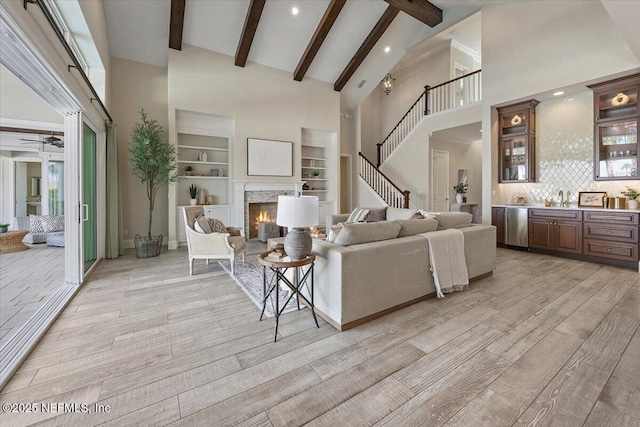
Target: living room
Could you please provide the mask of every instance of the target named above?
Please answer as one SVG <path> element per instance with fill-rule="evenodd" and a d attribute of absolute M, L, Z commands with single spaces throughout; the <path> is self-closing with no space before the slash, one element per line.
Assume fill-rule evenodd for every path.
<path fill-rule="evenodd" d="M 323 81 L 317 68 L 299 82 L 290 74 L 330 2 L 266 2 L 259 28 L 293 17 L 291 8 L 316 16 L 295 54 L 287 51 L 288 71 L 269 64 L 281 49 L 277 44 L 266 49 L 259 29 L 246 66 L 236 67 L 234 55 L 250 2 L 187 2 L 182 49 L 168 49 L 170 8 L 95 1 L 83 13 L 100 50 L 106 50 L 106 99 L 94 101 L 59 47 L 47 50 L 61 80 L 74 89 L 96 128 L 99 152 L 106 152 L 105 113 L 117 124 L 118 168 L 121 190 L 121 214 L 107 213 L 105 156 L 98 159 L 100 200 L 97 264 L 86 277 L 77 260 L 65 278 L 77 286 L 59 316 L 47 327 L 0 394 L 1 403 L 56 401 L 92 405 L 88 414 L 61 413 L 23 417 L 13 413 L 0 416 L 3 422 L 20 425 L 42 422 L 83 425 L 140 423 L 200 425 L 356 424 L 512 424 L 541 416 L 548 422 L 603 425 L 604 416 L 634 424 L 639 414 L 619 390 L 627 386 L 633 393 L 640 315 L 637 311 L 639 288 L 637 270 L 499 248 L 493 276 L 471 283 L 468 290 L 425 300 L 340 333 L 322 318 L 317 328 L 308 308 L 283 314 L 273 343 L 274 319 L 259 321 L 260 311 L 218 262 L 196 261 L 193 277 L 188 274 L 187 249 L 180 240 L 181 208 L 188 204 L 187 189 L 192 182 L 224 202 L 212 206 L 224 216 L 226 226 L 247 228 L 239 191 L 260 191 L 260 186 L 295 191 L 305 182 L 307 162 L 325 155 L 303 154 L 303 146 L 326 143 L 333 168 L 327 193 L 331 214 L 350 212 L 357 206 L 383 205 L 359 175 L 358 155 L 381 141 L 364 138 L 362 101 L 376 90 L 381 103 L 395 94 L 383 95 L 380 82 L 413 43 L 439 33 L 481 9 L 482 37 L 482 101 L 454 111 L 424 117 L 385 168 L 396 162 L 398 181 L 411 184 L 411 199 L 417 208 L 432 209 L 430 153 L 438 136 L 444 150 L 450 130 L 481 122 L 479 142 L 455 142 L 462 147 L 473 146 L 473 181 L 469 182 L 486 228 L 491 222 L 491 207 L 522 191 L 498 182 L 497 161 L 497 107 L 533 98 L 550 103 L 554 92 L 564 89 L 567 98 L 587 91 L 584 86 L 639 72 L 637 28 L 623 21 L 637 6 L 612 2 L 523 2 L 491 4 L 432 2 L 444 10 L 442 27 L 431 28 L 402 11 L 340 93 L 332 84 L 389 4 L 381 1 L 362 15 L 362 35 L 339 55 L 320 51 L 317 61 L 331 64 L 332 70 Z M 136 259 L 132 252 L 134 234 L 146 234 L 148 215 L 144 185 L 132 175 L 126 149 L 141 107 L 163 126 L 169 143 L 181 150 L 181 135 L 207 136 L 214 143 L 225 138 L 230 157 L 205 163 L 221 163 L 214 178 L 188 178 L 180 184 L 160 188 L 151 234 L 167 236 L 167 246 L 157 258 Z M 248 169 L 248 138 L 292 143 L 291 174 L 283 176 L 252 175 Z M 3 19 L 10 18 L 41 49 L 50 45 L 50 28 L 37 5 L 3 4 Z M 132 41 L 129 30 L 142 20 L 162 22 L 161 49 Z M 104 223 L 120 216 L 124 255 L 111 261 L 103 245 L 110 235 Z M 188 130 L 203 115 L 218 123 L 216 129 Z M 350 206 L 338 202 L 343 181 L 351 184 Z M 215 37 L 200 26 L 205 16 L 215 16 Z M 77 126 L 65 125 L 65 143 L 81 135 Z M 351 159 L 351 177 L 339 172 L 340 157 Z M 246 258 L 255 258 L 266 245 L 253 241 Z M 554 390 L 560 390 L 560 404 L 545 412 Z M 347 1 L 344 11 L 355 15 L 363 3 Z M 71 242 L 82 238 L 77 224 L 69 224 Z M 164 65 L 151 58 L 154 49 L 167 57 Z M 399 120 L 412 104 L 393 110 Z M 457 167 L 450 168 L 451 188 L 457 181 Z M 72 149 L 64 158 L 79 163 Z M 213 50 L 210 39 L 228 47 Z M 526 53 L 514 47 L 526 39 Z M 337 20 L 332 31 L 349 27 Z M 178 163 L 178 172 L 186 174 L 186 163 Z M 399 286 L 405 272 L 394 271 Z M 617 182 L 609 185 L 611 193 L 621 189 Z M 193 155 L 184 161 L 201 166 Z M 155 39 L 151 31 L 141 38 Z"/>

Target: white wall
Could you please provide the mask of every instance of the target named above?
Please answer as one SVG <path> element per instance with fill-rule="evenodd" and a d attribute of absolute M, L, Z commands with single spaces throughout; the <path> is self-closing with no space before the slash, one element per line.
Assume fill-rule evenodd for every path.
<path fill-rule="evenodd" d="M 557 0 L 551 8 L 548 2 L 520 2 L 500 4 L 490 4 L 482 8 L 482 42 L 483 74 L 482 78 L 483 106 L 482 118 L 483 126 L 483 220 L 488 223 L 493 190 L 497 190 L 497 136 L 496 115 L 493 106 L 534 97 L 538 94 L 579 83 L 591 81 L 637 68 L 640 64 L 630 49 L 600 2 L 579 2 Z"/>
<path fill-rule="evenodd" d="M 140 180 L 132 175 L 127 148 L 130 133 L 134 123 L 140 121 L 139 109 L 144 108 L 151 118 L 158 120 L 166 132 L 168 131 L 167 68 L 160 67 L 113 57 L 111 61 L 112 67 L 112 115 L 117 125 L 118 152 L 119 172 L 121 180 L 123 227 L 128 233 L 123 236 L 125 240 L 132 239 L 135 234 L 145 235 L 148 225 L 148 202 L 145 187 Z M 168 193 L 167 186 L 163 186 L 159 191 L 154 209 L 154 216 L 152 234 L 168 235 Z"/>
<path fill-rule="evenodd" d="M 392 73 L 392 77 L 396 79 L 392 90 L 388 96 L 383 92 L 382 83 L 378 85 L 362 103 L 362 151 L 372 163 L 376 163 L 376 144 L 381 143 L 415 102 L 424 90 L 425 85 L 433 86 L 450 80 L 451 66 L 450 48 L 448 44 L 443 44 L 442 49 L 410 66 Z"/>
<path fill-rule="evenodd" d="M 312 79 L 305 79 L 301 82 L 294 81 L 290 73 L 250 62 L 243 68 L 235 66 L 233 57 L 183 44 L 182 51 L 169 50 L 168 80 L 169 102 L 170 111 L 183 110 L 199 112 L 234 118 L 235 124 L 235 134 L 233 138 L 233 179 L 249 179 L 246 173 L 246 138 L 262 138 L 294 142 L 294 177 L 283 178 L 273 177 L 261 178 L 269 181 L 300 179 L 300 148 L 302 127 L 339 134 L 340 130 L 340 97 L 331 84 Z M 260 180 L 258 176 L 250 180 Z"/>

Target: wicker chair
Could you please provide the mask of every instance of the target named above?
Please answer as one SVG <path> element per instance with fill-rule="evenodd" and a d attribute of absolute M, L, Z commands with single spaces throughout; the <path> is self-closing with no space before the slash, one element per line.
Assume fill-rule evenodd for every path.
<path fill-rule="evenodd" d="M 208 265 L 210 259 L 230 259 L 232 276 L 234 275 L 235 265 L 235 259 L 237 255 L 242 254 L 242 259 L 244 264 L 246 252 L 246 239 L 242 236 L 232 236 L 228 233 L 215 233 L 205 234 L 195 231 L 194 226 L 195 221 L 198 216 L 204 213 L 203 207 L 184 207 L 184 217 L 189 255 L 189 271 L 191 276 L 193 273 L 193 263 L 194 259 L 205 259 Z"/>

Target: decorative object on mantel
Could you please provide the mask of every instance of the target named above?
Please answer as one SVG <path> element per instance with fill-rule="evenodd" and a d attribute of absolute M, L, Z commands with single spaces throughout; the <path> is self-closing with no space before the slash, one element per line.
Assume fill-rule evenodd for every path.
<path fill-rule="evenodd" d="M 612 106 L 626 105 L 629 101 L 629 96 L 625 94 L 622 92 L 620 92 L 613 98 L 611 102 Z"/>
<path fill-rule="evenodd" d="M 247 175 L 252 176 L 293 176 L 293 142 L 270 140 L 251 138 L 247 138 Z"/>
<path fill-rule="evenodd" d="M 515 126 L 521 124 L 522 122 L 523 121 L 521 116 L 517 115 L 515 115 L 511 120 L 511 124 Z"/>
<path fill-rule="evenodd" d="M 382 82 L 383 84 L 383 90 L 386 95 L 389 95 L 393 88 L 393 85 L 396 80 L 396 79 L 392 77 L 390 73 L 388 73 L 385 77 Z"/>
<path fill-rule="evenodd" d="M 625 196 L 630 200 L 626 202 L 627 209 L 636 210 L 638 209 L 638 197 L 640 197 L 640 192 L 639 192 L 635 189 L 628 186 L 626 191 L 622 191 L 621 194 Z"/>
<path fill-rule="evenodd" d="M 133 175 L 139 178 L 146 187 L 146 192 L 149 202 L 148 236 L 142 237 L 136 233 L 134 240 L 137 258 L 155 257 L 159 255 L 161 250 L 163 235 L 151 236 L 153 211 L 158 190 L 165 184 L 177 182 L 184 178 L 178 174 L 176 150 L 174 146 L 166 142 L 164 130 L 157 120 L 149 118 L 142 108 L 140 111 L 141 121 L 134 124 L 130 136 L 130 141 L 128 145 L 128 151 L 130 155 L 129 162 L 132 168 Z"/>
<path fill-rule="evenodd" d="M 190 198 L 190 205 L 193 206 L 197 205 L 197 198 L 196 200 L 197 194 L 197 188 L 195 184 L 191 184 L 188 189 L 189 190 Z"/>
<path fill-rule="evenodd" d="M 291 260 L 296 261 L 304 259 L 311 253 L 312 245 L 312 241 L 311 237 L 305 228 L 318 225 L 319 221 L 319 200 L 317 196 L 278 196 L 277 218 L 276 223 L 281 226 L 288 227 L 289 231 L 285 238 L 284 247 Z"/>

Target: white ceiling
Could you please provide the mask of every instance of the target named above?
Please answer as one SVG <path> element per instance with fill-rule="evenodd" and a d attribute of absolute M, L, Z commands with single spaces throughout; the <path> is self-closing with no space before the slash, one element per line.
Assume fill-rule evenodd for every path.
<path fill-rule="evenodd" d="M 248 60 L 289 72 L 294 71 L 328 5 L 330 0 L 268 0 L 265 5 L 250 52 Z M 130 0 L 104 0 L 104 4 L 111 54 L 117 57 L 167 67 L 170 9 L 170 1 Z M 433 29 L 401 12 L 391 25 L 342 92 L 356 103 L 363 98 L 354 88 L 360 80 L 367 80 L 367 85 L 361 89 L 368 94 L 403 55 L 407 48 L 446 29 L 479 9 L 481 0 L 432 0 L 434 4 L 443 9 L 444 21 Z M 356 52 L 388 5 L 384 0 L 348 0 L 305 76 L 333 84 Z M 183 36 L 183 43 L 234 56 L 242 30 L 250 0 L 187 0 Z M 295 16 L 290 13 L 294 5 L 301 11 Z M 391 46 L 391 52 L 383 53 L 384 46 Z"/>

